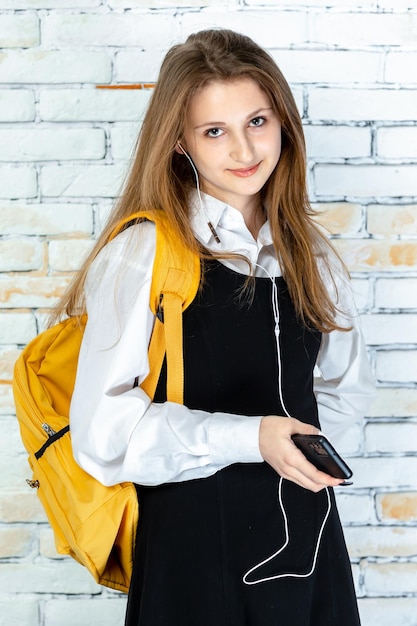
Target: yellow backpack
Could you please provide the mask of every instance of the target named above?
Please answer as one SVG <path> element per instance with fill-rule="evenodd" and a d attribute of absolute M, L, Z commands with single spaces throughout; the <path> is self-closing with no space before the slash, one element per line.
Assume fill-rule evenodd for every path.
<path fill-rule="evenodd" d="M 132 569 L 135 537 L 139 514 L 136 492 L 132 483 L 124 483 L 109 487 L 104 486 L 80 468 L 73 458 L 69 424 L 69 408 L 74 385 L 80 346 L 86 320 L 86 315 L 81 319 L 69 318 L 42 333 L 27 345 L 14 366 L 13 391 L 22 440 L 29 455 L 28 461 L 33 471 L 33 478 L 27 482 L 35 488 L 54 532 L 56 547 L 59 553 L 71 556 L 88 569 L 98 583 L 122 591 L 128 592 Z M 149 219 L 156 224 L 156 249 L 151 290 L 150 307 L 154 315 L 163 307 L 163 323 L 157 316 L 149 348 L 150 372 L 141 387 L 153 398 L 165 354 L 167 361 L 167 400 L 183 403 L 182 311 L 194 300 L 200 282 L 200 264 L 198 256 L 187 249 L 176 239 L 163 213 L 156 211 L 134 214 L 120 224 L 112 236 L 116 235 L 129 220 Z"/>

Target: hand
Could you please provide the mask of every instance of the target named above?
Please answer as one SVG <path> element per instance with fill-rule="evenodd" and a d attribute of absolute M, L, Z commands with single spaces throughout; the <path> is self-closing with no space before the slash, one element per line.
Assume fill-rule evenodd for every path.
<path fill-rule="evenodd" d="M 344 480 L 334 478 L 318 469 L 308 461 L 301 451 L 296 447 L 291 438 L 292 434 L 318 434 L 319 430 L 315 427 L 293 418 L 270 415 L 262 418 L 259 433 L 259 444 L 261 455 L 279 475 L 315 493 L 328 486 L 337 486 Z"/>

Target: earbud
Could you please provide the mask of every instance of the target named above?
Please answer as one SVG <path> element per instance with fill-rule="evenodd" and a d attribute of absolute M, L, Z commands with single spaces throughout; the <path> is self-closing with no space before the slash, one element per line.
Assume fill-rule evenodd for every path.
<path fill-rule="evenodd" d="M 188 158 L 190 158 L 188 154 L 179 141 L 177 142 L 177 146 L 182 153 Z"/>

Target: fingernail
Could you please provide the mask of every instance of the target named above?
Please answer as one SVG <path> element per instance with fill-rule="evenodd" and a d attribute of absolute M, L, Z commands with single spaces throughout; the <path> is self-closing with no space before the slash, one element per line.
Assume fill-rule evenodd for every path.
<path fill-rule="evenodd" d="M 351 481 L 344 481 L 338 484 L 340 485 L 337 486 L 348 486 L 353 485 L 353 482 Z"/>

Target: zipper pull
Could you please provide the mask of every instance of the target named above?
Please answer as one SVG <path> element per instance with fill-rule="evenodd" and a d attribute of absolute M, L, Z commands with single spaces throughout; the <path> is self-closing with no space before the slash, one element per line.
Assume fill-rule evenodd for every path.
<path fill-rule="evenodd" d="M 55 432 L 47 423 L 43 423 L 42 425 L 42 429 L 45 431 L 49 438 L 56 434 L 56 430 Z"/>
<path fill-rule="evenodd" d="M 26 483 L 32 488 L 34 488 L 38 489 L 40 486 L 40 484 L 38 480 L 32 480 L 26 479 Z"/>

